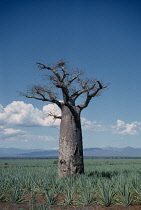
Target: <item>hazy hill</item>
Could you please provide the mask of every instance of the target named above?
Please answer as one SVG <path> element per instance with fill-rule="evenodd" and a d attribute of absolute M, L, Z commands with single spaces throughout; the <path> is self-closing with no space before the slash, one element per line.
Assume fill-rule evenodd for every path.
<path fill-rule="evenodd" d="M 0 148 L 0 156 L 16 156 L 22 154 L 30 153 L 35 152 L 44 151 L 40 149 L 25 149 L 11 148 Z"/>
<path fill-rule="evenodd" d="M 112 156 L 110 157 L 115 156 L 120 157 L 118 156 L 127 157 L 141 157 L 141 148 L 137 148 L 127 147 L 123 148 L 111 147 L 106 147 L 104 148 L 88 148 L 84 149 L 84 156 L 103 156 L 107 157 Z M 0 157 L 48 157 L 58 156 L 58 150 L 49 150 L 31 149 L 27 149 L 9 148 L 0 148 Z"/>

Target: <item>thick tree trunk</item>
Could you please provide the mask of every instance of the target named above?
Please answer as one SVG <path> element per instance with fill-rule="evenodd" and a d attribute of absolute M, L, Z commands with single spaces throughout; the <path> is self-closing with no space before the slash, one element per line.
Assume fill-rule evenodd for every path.
<path fill-rule="evenodd" d="M 58 169 L 58 173 L 59 177 L 64 177 L 68 175 L 71 175 L 84 173 L 83 154 L 82 134 L 81 127 L 80 115 L 80 111 L 77 107 L 73 106 L 74 112 L 64 105 L 62 108 L 62 116 L 60 128 L 59 148 L 59 152 Z"/>

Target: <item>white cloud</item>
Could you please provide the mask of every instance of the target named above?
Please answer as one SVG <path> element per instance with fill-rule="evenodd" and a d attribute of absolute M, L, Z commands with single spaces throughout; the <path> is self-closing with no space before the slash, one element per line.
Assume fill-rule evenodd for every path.
<path fill-rule="evenodd" d="M 108 130 L 108 126 L 103 125 L 96 121 L 90 121 L 85 118 L 81 118 L 82 128 L 85 130 L 93 130 L 97 132 L 100 132 Z"/>
<path fill-rule="evenodd" d="M 13 102 L 5 107 L 5 109 L 1 104 L 0 107 L 0 125 L 3 126 L 26 126 L 24 127 L 30 126 L 34 126 L 32 127 L 39 126 L 56 126 L 60 124 L 60 120 L 58 119 L 54 122 L 52 116 L 47 116 L 47 112 L 57 112 L 58 115 L 59 113 L 59 107 L 58 109 L 57 105 L 49 104 L 45 106 L 44 106 L 42 110 L 40 110 L 36 108 L 31 104 L 27 104 L 22 101 L 13 101 Z"/>
<path fill-rule="evenodd" d="M 59 109 L 60 108 L 52 104 L 45 105 L 41 110 L 40 110 L 36 108 L 31 104 L 27 104 L 22 101 L 13 101 L 13 102 L 5 107 L 4 108 L 1 104 L 0 107 L 0 142 L 11 142 L 11 141 L 19 143 L 20 142 L 35 142 L 39 141 L 41 142 L 54 141 L 54 139 L 52 136 L 40 135 L 35 135 L 19 129 L 15 129 L 12 127 L 33 127 L 40 126 L 38 127 L 45 126 L 47 127 L 52 126 L 57 126 L 60 124 L 60 120 L 56 120 L 54 123 L 53 117 L 47 115 L 47 113 L 52 111 L 54 113 L 60 114 Z"/>
<path fill-rule="evenodd" d="M 49 104 L 44 106 L 41 110 L 37 108 L 36 108 L 31 104 L 27 104 L 22 101 L 13 101 L 13 102 L 5 107 L 5 109 L 1 104 L 0 107 L 0 127 L 1 135 L 3 135 L 4 136 L 0 136 L 3 140 L 4 138 L 9 139 L 14 139 L 15 136 L 22 136 L 24 140 L 29 140 L 29 133 L 28 135 L 23 131 L 11 128 L 11 127 L 15 126 L 22 127 L 28 127 L 45 126 L 47 127 L 58 126 L 60 125 L 60 121 L 61 120 L 57 119 L 54 121 L 53 117 L 48 115 L 48 113 L 52 113 L 59 116 L 61 115 L 61 112 L 58 106 L 53 104 Z M 130 135 L 134 135 L 139 133 L 141 129 L 141 123 L 137 121 L 129 123 L 125 123 L 125 122 L 121 120 L 117 120 L 116 125 L 104 125 L 100 122 L 87 120 L 86 118 L 82 117 L 81 120 L 82 124 L 82 128 L 85 130 L 92 130 L 96 132 L 100 132 L 109 131 L 115 133 L 113 134 Z M 38 136 L 36 139 L 47 141 L 51 140 L 51 138 L 43 136 Z M 30 137 L 32 137 L 31 135 L 30 133 Z"/>
<path fill-rule="evenodd" d="M 19 135 L 25 133 L 25 131 L 23 131 L 16 129 L 11 128 L 7 128 L 3 130 L 3 134 L 6 135 L 16 135 L 14 134 L 18 135 L 17 134 Z"/>
<path fill-rule="evenodd" d="M 44 122 L 46 126 L 56 126 L 60 125 L 60 119 L 56 119 L 54 120 L 52 116 L 49 116 L 50 113 L 52 113 L 52 114 L 57 116 L 61 116 L 61 111 L 59 107 L 55 104 L 47 104 L 49 105 L 45 105 L 43 108 L 43 112 L 45 115 L 45 117 Z"/>
<path fill-rule="evenodd" d="M 139 133 L 139 130 L 141 130 L 141 123 L 137 121 L 130 123 L 125 123 L 124 121 L 118 120 L 117 121 L 117 125 L 115 126 L 113 126 L 113 133 L 117 134 L 128 135 L 134 135 Z"/>
<path fill-rule="evenodd" d="M 120 128 L 125 126 L 125 123 L 123 121 L 119 120 L 117 120 L 117 128 Z"/>
<path fill-rule="evenodd" d="M 2 140 L 7 141 L 9 140 L 12 141 L 16 139 L 19 139 L 27 133 L 26 131 L 18 130 L 20 129 L 6 128 L 2 128 L 4 129 L 0 129 L 0 141 L 4 141 Z"/>
<path fill-rule="evenodd" d="M 59 150 L 59 147 L 53 147 L 55 148 L 51 148 L 54 150 Z"/>
<path fill-rule="evenodd" d="M 0 132 L 0 142 L 7 141 L 12 142 L 10 141 L 15 141 L 19 143 L 20 142 L 27 142 L 34 141 L 34 142 L 41 141 L 39 142 L 53 141 L 55 140 L 54 137 L 50 136 L 40 135 L 35 135 L 31 133 L 28 133 L 28 132 L 17 129 L 9 128 L 4 128 L 6 129 L 1 129 Z"/>
<path fill-rule="evenodd" d="M 36 141 L 43 141 L 44 142 L 49 141 L 53 141 L 56 139 L 54 137 L 50 136 L 36 135 L 28 135 L 27 137 L 29 140 L 34 139 L 32 140 L 36 139 Z"/>
<path fill-rule="evenodd" d="M 111 125 L 104 125 L 96 121 L 90 121 L 85 118 L 82 118 L 81 120 L 82 124 L 82 128 L 85 130 L 92 130 L 96 132 L 100 132 L 109 131 L 113 133 L 113 134 L 128 135 L 132 135 L 139 134 L 139 133 L 141 129 L 141 122 L 135 121 L 136 122 L 126 123 L 125 122 L 121 120 L 117 120 L 117 121 L 115 126 Z"/>

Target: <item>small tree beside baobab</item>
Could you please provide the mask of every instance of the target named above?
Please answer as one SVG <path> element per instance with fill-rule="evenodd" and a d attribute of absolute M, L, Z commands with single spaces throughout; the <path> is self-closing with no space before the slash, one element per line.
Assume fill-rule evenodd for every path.
<path fill-rule="evenodd" d="M 28 98 L 32 98 L 38 100 L 49 102 L 56 104 L 61 110 L 61 116 L 58 116 L 52 113 L 51 115 L 56 119 L 58 118 L 61 119 L 60 129 L 59 146 L 58 171 L 59 177 L 64 177 L 70 175 L 80 174 L 84 173 L 83 152 L 82 132 L 81 127 L 81 121 L 80 117 L 82 110 L 86 108 L 90 102 L 92 98 L 98 96 L 101 90 L 107 87 L 103 86 L 102 82 L 98 81 L 94 79 L 83 79 L 82 76 L 83 73 L 78 69 L 74 70 L 69 70 L 67 67 L 66 62 L 61 61 L 53 66 L 54 67 L 47 66 L 41 63 L 37 63 L 38 67 L 43 70 L 47 72 L 44 77 L 47 81 L 46 85 L 34 85 L 28 90 L 26 94 L 21 94 Z M 76 100 L 83 95 L 84 102 L 77 105 Z"/>

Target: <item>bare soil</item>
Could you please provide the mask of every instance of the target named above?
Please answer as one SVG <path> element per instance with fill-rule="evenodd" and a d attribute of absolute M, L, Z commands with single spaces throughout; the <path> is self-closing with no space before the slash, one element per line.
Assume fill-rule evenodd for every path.
<path fill-rule="evenodd" d="M 141 210 L 141 205 L 127 206 L 116 206 L 104 207 L 96 205 L 90 206 L 72 206 L 74 205 L 66 206 L 62 206 L 56 205 L 58 206 L 51 206 L 50 210 L 82 210 L 80 209 L 85 210 Z M 34 208 L 37 210 L 39 209 L 40 210 L 40 208 L 39 204 L 35 204 L 37 205 L 35 207 L 33 206 L 29 203 L 16 204 L 10 203 L 0 203 L 0 210 L 30 210 L 32 206 L 32 209 L 34 210 Z"/>

